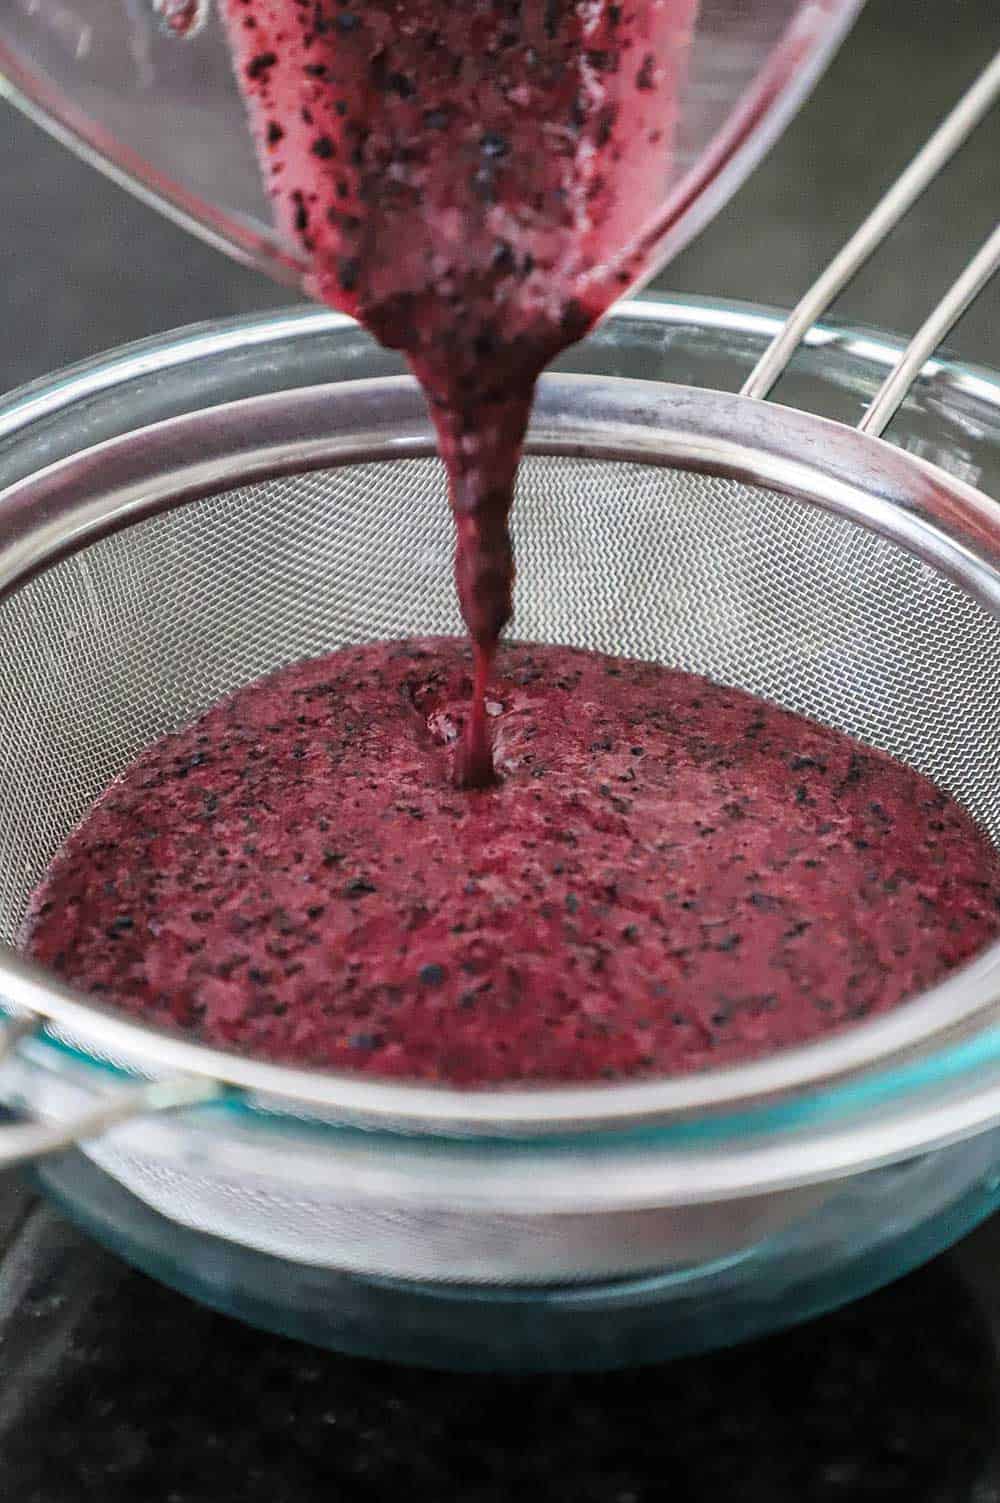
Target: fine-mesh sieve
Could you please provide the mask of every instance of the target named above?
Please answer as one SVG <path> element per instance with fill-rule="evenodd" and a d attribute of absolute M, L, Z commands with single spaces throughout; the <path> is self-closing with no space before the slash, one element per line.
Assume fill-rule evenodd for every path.
<path fill-rule="evenodd" d="M 660 1267 L 744 1248 L 822 1197 L 830 1180 L 954 1141 L 1000 1120 L 1000 1094 L 992 1076 L 862 1122 L 855 1109 L 880 1071 L 982 1032 L 1000 1000 L 1000 946 L 895 1014 L 823 1043 L 734 1069 L 682 1080 L 573 1089 L 458 1092 L 267 1065 L 143 1027 L 81 998 L 7 949 L 0 957 L 0 985 L 11 1007 L 4 1098 L 40 1120 L 3 1130 L 0 1157 L 9 1162 L 87 1140 L 87 1154 L 147 1202 L 182 1224 L 306 1263 L 425 1278 L 537 1282 Z M 743 395 L 605 377 L 553 375 L 543 380 L 515 508 L 519 636 L 656 658 L 738 685 L 849 731 L 933 776 L 968 806 L 1000 846 L 1000 509 L 969 485 L 874 438 L 941 334 L 1000 258 L 996 234 L 917 339 L 858 430 L 759 401 L 791 353 L 788 337 L 762 362 Z M 450 577 L 451 528 L 429 423 L 413 384 L 392 377 L 281 391 L 189 413 L 95 445 L 32 474 L 0 496 L 0 697 L 0 935 L 10 943 L 44 864 L 101 789 L 153 737 L 190 719 L 223 693 L 281 663 L 358 640 L 459 630 Z M 999 59 L 955 111 L 826 281 L 789 323 L 791 346 L 977 121 L 1000 88 Z M 815 1083 L 842 1084 L 838 1104 L 789 1145 L 760 1136 Z M 749 1111 L 743 1143 L 712 1152 L 712 1133 Z M 160 1118 L 149 1113 L 199 1102 L 212 1105 Z"/>

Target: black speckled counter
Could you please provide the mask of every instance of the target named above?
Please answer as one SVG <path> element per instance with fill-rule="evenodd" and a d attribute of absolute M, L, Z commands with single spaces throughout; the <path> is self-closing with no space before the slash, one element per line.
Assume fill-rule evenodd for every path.
<path fill-rule="evenodd" d="M 251 1330 L 202 1309 L 132 1272 L 10 1181 L 0 1181 L 0 1220 L 5 1250 L 0 1266 L 0 1498 L 15 1503 L 285 1503 L 388 1503 L 401 1497 L 483 1503 L 544 1499 L 552 1503 L 766 1503 L 813 1503 L 897 1499 L 913 1503 L 995 1503 L 1000 1497 L 1000 1376 L 996 1346 L 1000 1315 L 1000 1221 L 994 1220 L 948 1257 L 835 1315 L 748 1347 L 656 1368 L 595 1377 L 496 1379 L 432 1373 L 337 1357 Z"/>

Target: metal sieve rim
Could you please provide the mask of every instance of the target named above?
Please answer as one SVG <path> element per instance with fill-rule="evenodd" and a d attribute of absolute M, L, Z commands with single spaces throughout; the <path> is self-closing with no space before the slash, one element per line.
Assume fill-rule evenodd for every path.
<path fill-rule="evenodd" d="M 1000 999 L 1000 941 L 938 985 L 890 1015 L 828 1039 L 747 1064 L 692 1077 L 616 1085 L 520 1088 L 472 1092 L 271 1064 L 155 1030 L 99 1007 L 11 950 L 0 952 L 0 990 L 10 1004 L 44 1018 L 83 1049 L 143 1072 L 176 1071 L 237 1086 L 255 1096 L 369 1126 L 486 1136 L 626 1129 L 762 1102 L 879 1068 L 982 1026 Z M 1000 619 L 1000 505 L 952 476 L 881 441 L 809 414 L 719 392 L 623 378 L 551 375 L 543 379 L 527 446 L 530 453 L 614 459 L 692 470 L 757 485 L 840 515 L 883 535 L 948 577 Z M 136 521 L 221 490 L 293 472 L 434 454 L 433 433 L 417 388 L 406 378 L 384 378 L 270 394 L 184 415 L 113 439 L 46 468 L 0 494 L 0 599 L 62 557 Z"/>

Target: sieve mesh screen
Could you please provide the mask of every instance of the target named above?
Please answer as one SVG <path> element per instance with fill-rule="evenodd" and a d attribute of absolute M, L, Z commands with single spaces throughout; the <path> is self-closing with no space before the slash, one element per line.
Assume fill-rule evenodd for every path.
<path fill-rule="evenodd" d="M 231 491 L 135 524 L 51 568 L 0 607 L 0 692 L 5 714 L 0 760 L 0 936 L 12 938 L 42 867 L 97 794 L 150 739 L 189 720 L 225 692 L 278 665 L 350 642 L 461 629 L 451 579 L 452 532 L 442 470 L 434 459 L 355 465 Z M 1000 842 L 1000 625 L 964 591 L 888 541 L 809 505 L 740 483 L 646 465 L 581 458 L 529 457 L 523 466 L 514 521 L 519 565 L 516 635 L 660 660 L 757 692 L 892 751 L 955 793 Z"/>

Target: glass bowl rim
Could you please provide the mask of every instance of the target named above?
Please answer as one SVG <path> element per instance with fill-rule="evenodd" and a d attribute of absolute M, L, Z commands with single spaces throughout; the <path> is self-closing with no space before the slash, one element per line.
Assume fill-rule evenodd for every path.
<path fill-rule="evenodd" d="M 813 1077 L 803 1084 L 792 1099 L 758 1102 L 750 1091 L 736 1103 L 736 1111 L 713 1112 L 701 1104 L 676 1121 L 655 1123 L 655 1132 L 678 1144 L 693 1138 L 718 1141 L 726 1137 L 793 1126 L 798 1130 L 917 1091 L 973 1075 L 1000 1061 L 1000 1031 L 986 1025 L 976 1035 L 946 1042 L 941 1049 L 855 1078 L 828 1083 Z M 14 433 L 98 394 L 106 395 L 136 376 L 243 347 L 248 333 L 252 344 L 312 333 L 354 330 L 352 321 L 339 315 L 306 310 L 238 318 L 158 337 L 93 360 L 22 389 L 0 406 L 0 437 Z M 605 329 L 632 319 L 689 323 L 698 314 L 702 322 L 767 338 L 781 318 L 751 305 L 732 305 L 722 300 L 648 297 L 624 304 L 605 321 Z M 1000 376 L 984 368 L 940 359 L 924 372 L 922 383 L 945 374 L 948 380 L 1000 409 Z M 806 347 L 821 347 L 833 341 L 845 347 L 863 345 L 866 358 L 890 364 L 898 347 L 892 340 L 870 331 L 825 324 L 812 331 Z M 238 1109 L 272 1116 L 281 1099 L 264 1086 L 256 1103 L 253 1092 L 233 1103 Z M 49 1041 L 62 1052 L 93 1064 L 94 1052 L 76 1049 L 58 1027 Z M 586 1088 L 587 1096 L 622 1091 L 622 1087 L 598 1084 Z M 823 1041 L 789 1053 L 799 1055 L 823 1048 Z M 992 955 L 988 949 L 970 964 L 972 969 Z M 384 1116 L 377 1125 L 392 1131 L 391 1115 Z M 950 1131 L 974 1130 L 969 1120 L 964 1127 L 953 1122 Z M 877 1022 L 848 1031 L 853 1034 L 879 1026 Z M 716 1081 L 729 1072 L 710 1072 Z M 544 1128 L 535 1128 L 534 1137 L 545 1136 Z M 637 1131 L 652 1130 L 640 1122 Z"/>

